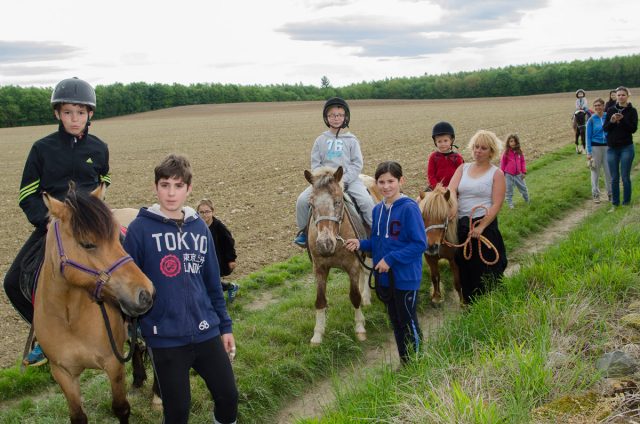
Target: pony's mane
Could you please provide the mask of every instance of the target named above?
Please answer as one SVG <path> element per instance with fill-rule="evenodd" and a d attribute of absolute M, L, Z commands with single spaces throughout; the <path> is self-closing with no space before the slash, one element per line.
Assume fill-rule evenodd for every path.
<path fill-rule="evenodd" d="M 113 216 L 111 211 L 104 202 L 89 193 L 81 191 L 77 191 L 71 186 L 64 201 L 71 211 L 71 215 L 70 222 L 73 235 L 76 240 L 90 240 L 96 242 L 111 240 L 114 236 L 115 227 Z"/>
<path fill-rule="evenodd" d="M 446 188 L 439 183 L 431 192 L 426 193 L 424 201 L 424 207 L 422 211 L 423 218 L 429 216 L 432 222 L 445 222 L 446 218 L 450 215 L 450 211 L 454 207 L 454 203 L 451 197 L 447 201 L 445 198 Z M 457 243 L 457 218 L 449 221 L 447 230 L 446 239 L 451 242 Z"/>

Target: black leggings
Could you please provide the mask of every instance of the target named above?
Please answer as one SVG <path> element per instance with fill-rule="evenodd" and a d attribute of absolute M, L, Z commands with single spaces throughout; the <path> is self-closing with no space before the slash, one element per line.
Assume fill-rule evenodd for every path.
<path fill-rule="evenodd" d="M 488 292 L 498 284 L 501 280 L 508 263 L 504 242 L 498 227 L 498 218 L 496 217 L 485 229 L 482 234 L 494 245 L 497 250 L 500 257 L 497 263 L 493 265 L 486 265 L 481 259 L 478 249 L 478 243 L 476 239 L 472 239 L 470 242 L 472 252 L 469 260 L 464 258 L 463 249 L 458 249 L 455 259 L 459 269 L 462 292 L 465 303 L 469 303 L 473 302 L 474 298 Z M 469 231 L 469 221 L 468 217 L 463 217 L 458 220 L 458 240 L 463 241 L 467 239 Z M 482 253 L 485 260 L 490 261 L 494 260 L 496 253 L 482 243 Z M 483 217 L 473 218 L 474 222 L 480 221 Z"/>
<path fill-rule="evenodd" d="M 236 387 L 234 375 L 228 355 L 225 350 L 220 335 L 201 343 L 172 348 L 150 348 L 150 354 L 157 379 L 163 404 L 164 424 L 179 424 L 188 422 L 191 402 L 189 371 L 192 368 L 203 378 L 214 400 L 214 416 L 217 421 L 224 424 L 235 423 L 237 416 L 238 393 Z"/>
<path fill-rule="evenodd" d="M 418 292 L 415 290 L 403 290 L 380 286 L 379 289 L 383 298 L 390 300 L 386 303 L 388 313 L 393 329 L 396 343 L 401 361 L 405 363 L 409 360 L 411 354 L 419 352 L 422 339 L 422 334 L 419 326 L 416 309 Z"/>
<path fill-rule="evenodd" d="M 42 238 L 46 236 L 46 230 L 36 228 L 27 240 L 17 255 L 5 276 L 4 283 L 4 289 L 7 296 L 13 306 L 23 319 L 30 324 L 33 322 L 33 305 L 30 299 L 25 298 L 20 288 L 20 280 L 22 269 L 22 262 L 30 248 Z"/>

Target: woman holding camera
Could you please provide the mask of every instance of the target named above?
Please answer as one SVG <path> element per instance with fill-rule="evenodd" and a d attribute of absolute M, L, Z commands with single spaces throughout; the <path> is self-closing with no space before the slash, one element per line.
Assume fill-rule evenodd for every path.
<path fill-rule="evenodd" d="M 607 110 L 605 122 L 603 126 L 607 134 L 607 143 L 608 147 L 607 158 L 611 174 L 612 186 L 612 211 L 620 205 L 620 179 L 622 179 L 623 189 L 622 205 L 629 205 L 631 198 L 631 185 L 630 172 L 635 153 L 632 134 L 637 131 L 638 121 L 638 115 L 637 111 L 628 100 L 630 96 L 629 90 L 625 87 L 621 86 L 616 89 L 617 103 Z"/>

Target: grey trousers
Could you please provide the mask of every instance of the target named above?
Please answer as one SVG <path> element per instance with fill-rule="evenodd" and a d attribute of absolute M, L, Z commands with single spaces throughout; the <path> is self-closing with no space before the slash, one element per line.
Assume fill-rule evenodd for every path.
<path fill-rule="evenodd" d="M 523 174 L 513 175 L 505 173 L 506 181 L 506 201 L 511 208 L 513 205 L 513 198 L 514 186 L 517 187 L 526 202 L 529 202 L 529 198 L 528 191 L 527 187 L 525 183 Z"/>
<path fill-rule="evenodd" d="M 361 212 L 366 223 L 370 226 L 372 225 L 372 211 L 374 204 L 373 200 L 362 181 L 357 179 L 346 187 L 346 192 L 349 194 L 356 204 Z M 302 230 L 306 227 L 309 220 L 310 210 L 309 198 L 312 192 L 312 186 L 308 186 L 299 196 L 296 203 L 296 223 L 299 230 Z"/>
<path fill-rule="evenodd" d="M 611 175 L 607 158 L 607 154 L 608 146 L 592 146 L 592 155 L 594 166 L 591 170 L 591 184 L 593 197 L 599 197 L 600 193 L 599 184 L 599 180 L 601 169 L 602 167 L 604 170 L 604 178 L 606 191 L 609 196 L 611 196 L 612 190 L 611 179 Z"/>

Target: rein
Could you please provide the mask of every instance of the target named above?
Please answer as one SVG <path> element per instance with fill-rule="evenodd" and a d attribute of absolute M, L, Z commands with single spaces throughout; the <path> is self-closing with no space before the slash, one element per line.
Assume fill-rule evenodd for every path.
<path fill-rule="evenodd" d="M 93 292 L 93 298 L 100 307 L 112 350 L 117 359 L 123 363 L 132 358 L 133 349 L 131 349 L 128 355 L 124 356 L 119 353 L 115 341 L 108 316 L 104 304 L 104 300 L 102 294 L 102 289 L 110 280 L 112 273 L 123 265 L 133 260 L 130 255 L 125 255 L 114 262 L 110 267 L 103 271 L 94 270 L 70 259 L 66 256 L 63 246 L 59 228 L 59 221 L 54 221 L 54 229 L 60 262 L 60 273 L 64 276 L 64 270 L 67 265 L 86 273 L 97 277 L 96 286 Z M 132 318 L 132 324 L 134 328 L 131 344 L 132 347 L 136 341 L 137 332 L 135 329 L 137 322 L 137 318 Z"/>
<path fill-rule="evenodd" d="M 498 250 L 491 241 L 481 234 L 478 236 L 478 251 L 480 258 L 485 265 L 494 265 L 499 261 L 500 257 Z M 472 218 L 475 210 L 478 209 L 483 209 L 488 212 L 488 208 L 482 205 L 473 207 L 469 216 L 469 234 L 466 240 L 460 244 L 451 243 L 446 240 L 442 240 L 445 244 L 451 247 L 463 247 L 463 257 L 467 260 L 471 259 L 472 251 L 471 245 L 470 243 L 472 239 L 471 234 L 475 226 L 475 223 Z M 487 261 L 482 254 L 482 244 L 495 252 L 495 259 L 492 261 Z"/>

